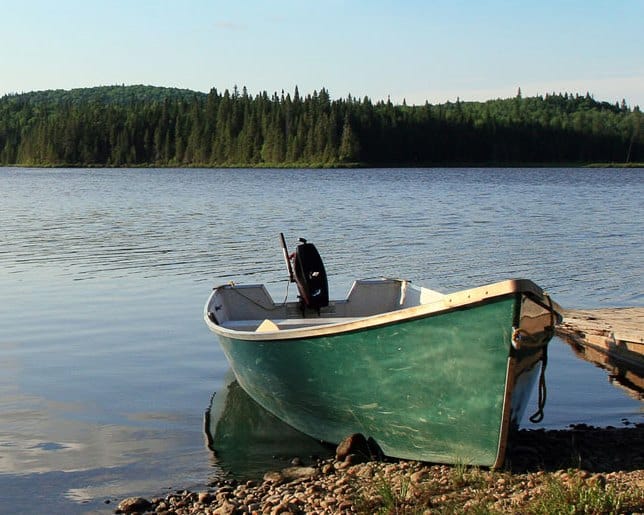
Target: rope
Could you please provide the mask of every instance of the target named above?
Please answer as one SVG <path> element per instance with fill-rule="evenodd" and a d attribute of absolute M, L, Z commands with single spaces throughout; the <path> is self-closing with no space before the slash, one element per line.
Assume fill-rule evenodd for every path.
<path fill-rule="evenodd" d="M 286 288 L 285 296 L 283 301 L 282 306 L 286 305 L 288 297 L 289 292 L 289 288 L 291 281 L 289 281 L 291 280 L 287 281 Z"/>
<path fill-rule="evenodd" d="M 548 346 L 545 345 L 542 352 L 541 365 L 541 369 L 538 387 L 538 392 L 539 396 L 538 401 L 538 410 L 528 419 L 533 423 L 538 423 L 542 421 L 544 417 L 544 412 L 547 396 L 547 392 L 545 374 L 548 359 L 547 352 Z M 554 336 L 556 320 L 554 313 L 552 298 L 547 294 L 543 295 L 548 299 L 551 318 L 551 325 L 548 329 Z"/>
<path fill-rule="evenodd" d="M 547 365 L 547 346 L 544 346 L 542 357 L 541 371 L 539 380 L 538 391 L 539 395 L 538 402 L 538 410 L 528 419 L 533 423 L 538 423 L 542 421 L 544 417 L 544 410 L 547 397 L 547 393 L 545 376 L 545 372 Z"/>
<path fill-rule="evenodd" d="M 236 285 L 233 283 L 229 285 L 233 287 L 229 290 L 234 292 L 238 295 L 264 310 L 269 311 L 274 311 L 283 308 L 287 303 L 288 293 L 290 282 L 287 282 L 286 291 L 286 295 L 282 304 L 275 304 L 271 306 L 264 306 L 259 302 L 243 293 L 239 289 L 234 287 Z"/>

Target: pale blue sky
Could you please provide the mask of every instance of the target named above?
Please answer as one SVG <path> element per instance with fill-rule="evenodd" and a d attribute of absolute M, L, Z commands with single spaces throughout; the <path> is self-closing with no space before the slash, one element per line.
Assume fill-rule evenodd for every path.
<path fill-rule="evenodd" d="M 353 0 L 294 1 L 210 0 L 0 0 L 0 95 L 38 90 L 120 84 L 143 84 L 187 88 L 200 91 L 246 86 L 250 93 L 300 90 L 304 95 L 325 86 L 333 98 L 356 96 L 418 104 L 451 100 L 481 100 L 514 96 L 520 86 L 524 96 L 553 92 L 592 93 L 596 99 L 644 106 L 644 0 L 545 0 L 538 2 L 499 0 Z"/>

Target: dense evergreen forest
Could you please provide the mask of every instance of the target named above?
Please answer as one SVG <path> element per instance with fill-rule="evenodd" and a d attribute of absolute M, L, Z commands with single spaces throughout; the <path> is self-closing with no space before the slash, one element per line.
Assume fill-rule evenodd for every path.
<path fill-rule="evenodd" d="M 354 165 L 391 166 L 570 164 L 644 161 L 644 133 L 640 108 L 597 101 L 590 96 L 560 94 L 523 98 L 519 91 L 516 97 L 482 102 L 450 102 L 438 105 L 409 106 L 354 98 L 332 100 L 325 88 L 302 97 L 296 87 L 294 93 L 248 95 L 247 89 L 220 92 L 213 88 L 208 94 L 185 90 L 144 86 L 110 86 L 66 91 L 58 90 L 9 95 L 0 98 L 0 165 L 67 166 L 331 166 Z"/>

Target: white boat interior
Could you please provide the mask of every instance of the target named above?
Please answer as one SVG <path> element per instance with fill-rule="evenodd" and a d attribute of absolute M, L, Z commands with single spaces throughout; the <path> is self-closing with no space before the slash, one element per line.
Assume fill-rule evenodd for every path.
<path fill-rule="evenodd" d="M 384 278 L 376 279 L 355 280 L 346 298 L 341 300 L 331 300 L 328 305 L 317 310 L 303 309 L 300 302 L 276 303 L 263 285 L 228 285 L 217 287 L 206 307 L 206 317 L 222 328 L 241 331 L 271 332 L 275 331 L 353 322 L 363 318 L 435 302 L 445 298 L 442 293 L 422 287 L 417 287 L 405 280 Z"/>

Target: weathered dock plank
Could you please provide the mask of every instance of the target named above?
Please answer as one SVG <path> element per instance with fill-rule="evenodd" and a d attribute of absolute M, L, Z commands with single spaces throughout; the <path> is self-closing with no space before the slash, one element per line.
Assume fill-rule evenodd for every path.
<path fill-rule="evenodd" d="M 627 308 L 608 308 L 588 310 L 565 310 L 563 323 L 557 326 L 556 333 L 570 342 L 584 346 L 588 346 L 607 354 L 610 358 L 623 361 L 640 372 L 644 371 L 644 308 L 636 307 Z"/>

